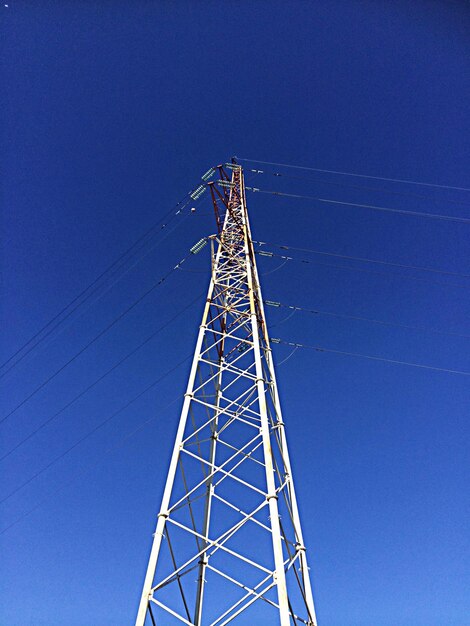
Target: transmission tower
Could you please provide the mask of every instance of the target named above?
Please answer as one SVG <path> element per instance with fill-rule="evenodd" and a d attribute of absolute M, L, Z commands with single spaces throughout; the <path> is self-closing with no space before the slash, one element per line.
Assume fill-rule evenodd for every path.
<path fill-rule="evenodd" d="M 220 179 L 209 183 L 219 233 L 212 238 L 212 273 L 163 496 L 135 626 L 184 624 L 198 626 L 251 625 L 317 625 L 308 568 L 271 351 L 267 330 L 246 205 L 243 169 L 233 162 L 231 177 L 222 165 L 211 172 L 218 172 Z"/>

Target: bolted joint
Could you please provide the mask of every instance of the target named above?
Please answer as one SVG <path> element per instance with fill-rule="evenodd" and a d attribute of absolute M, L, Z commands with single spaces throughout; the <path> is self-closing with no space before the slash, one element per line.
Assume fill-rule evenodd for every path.
<path fill-rule="evenodd" d="M 266 499 L 268 502 L 272 499 L 274 499 L 278 500 L 278 496 L 275 492 L 274 494 L 268 494 L 266 497 Z"/>
<path fill-rule="evenodd" d="M 299 543 L 296 543 L 295 546 L 296 552 L 306 552 L 306 550 L 305 546 Z"/>
<path fill-rule="evenodd" d="M 156 532 L 152 534 L 152 537 L 155 538 L 157 536 L 161 536 L 163 540 L 164 538 L 165 540 L 165 534 L 162 532 Z"/>
<path fill-rule="evenodd" d="M 187 397 L 192 399 L 194 396 L 195 395 L 191 392 L 186 392 L 184 395 L 184 397 Z"/>

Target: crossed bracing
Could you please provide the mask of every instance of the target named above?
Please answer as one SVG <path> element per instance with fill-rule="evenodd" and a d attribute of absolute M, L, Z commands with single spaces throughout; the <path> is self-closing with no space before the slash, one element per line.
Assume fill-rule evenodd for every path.
<path fill-rule="evenodd" d="M 203 319 L 181 418 L 184 428 L 178 436 L 172 461 L 175 473 L 168 497 L 164 495 L 154 542 L 157 546 L 156 569 L 149 565 L 137 623 L 143 625 L 146 613 L 155 625 L 154 606 L 181 623 L 202 626 L 202 614 L 206 626 L 224 626 L 235 620 L 242 624 L 253 623 L 252 618 L 242 616 L 255 605 L 270 606 L 283 623 L 316 625 L 314 611 L 282 419 L 246 212 L 241 168 L 234 167 L 230 186 L 225 185 L 221 193 L 211 188 L 217 220 L 220 225 L 216 196 L 226 205 L 224 227 L 215 238 L 218 249 L 213 261 L 208 303 Z M 159 568 L 157 559 L 163 537 L 167 555 Z M 287 605 L 279 591 L 282 576 L 287 584 Z M 190 575 L 197 572 L 196 582 Z M 221 178 L 228 179 L 221 169 Z"/>

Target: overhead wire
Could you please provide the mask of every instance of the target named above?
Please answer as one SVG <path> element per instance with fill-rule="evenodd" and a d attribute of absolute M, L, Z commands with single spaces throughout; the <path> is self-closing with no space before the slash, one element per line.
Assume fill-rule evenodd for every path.
<path fill-rule="evenodd" d="M 0 369 L 4 367 L 28 346 L 30 347 L 17 358 L 12 365 L 0 374 L 0 379 L 6 375 L 72 315 L 100 290 L 102 286 L 102 279 L 106 280 L 114 276 L 137 254 L 146 247 L 157 230 L 158 225 L 160 232 L 167 228 L 176 216 L 182 213 L 192 198 L 185 200 L 186 196 L 177 205 L 162 218 L 153 224 L 124 252 L 52 318 L 33 336 L 1 365 Z M 119 280 L 155 247 L 165 239 L 155 242 L 153 246 L 116 280 Z M 109 289 L 118 281 L 114 281 Z"/>
<path fill-rule="evenodd" d="M 271 338 L 271 342 L 275 344 L 282 344 L 287 346 L 308 349 L 318 352 L 323 352 L 346 356 L 362 358 L 370 360 L 384 362 L 392 364 L 401 365 L 444 373 L 448 373 L 457 375 L 470 376 L 470 371 L 457 370 L 432 366 L 426 364 L 422 364 L 393 359 L 354 352 L 337 350 L 313 345 L 304 344 L 296 342 L 291 342 L 278 338 Z"/>
<path fill-rule="evenodd" d="M 0 500 L 0 504 L 5 502 L 25 487 L 77 447 L 83 442 L 108 423 L 115 417 L 121 413 L 146 393 L 178 368 L 189 359 L 191 355 L 188 355 L 173 367 L 155 380 L 136 395 L 128 402 L 101 421 L 78 440 L 46 465 L 36 472 L 29 478 Z"/>
<path fill-rule="evenodd" d="M 421 364 L 352 352 L 340 351 L 318 346 L 286 341 L 278 338 L 271 338 L 272 344 L 282 344 L 293 348 L 290 354 L 281 363 L 287 361 L 300 348 L 313 350 L 317 352 L 323 352 L 362 358 L 394 364 L 415 367 L 422 369 L 468 376 L 470 372 L 437 367 Z M 165 377 L 174 371 L 189 359 L 191 355 L 189 355 L 148 386 L 117 411 L 112 414 L 85 435 L 78 441 L 40 470 L 33 476 L 5 497 L 1 502 L 4 502 L 65 456 L 82 442 L 141 397 Z M 39 508 L 43 502 L 82 475 L 87 473 L 98 464 L 94 463 L 76 475 L 69 481 L 47 496 L 5 528 L 0 531 L 2 535 L 27 516 Z M 152 416 L 105 451 L 100 457 L 99 462 L 108 454 L 118 447 L 156 418 Z M 180 397 L 180 395 L 161 410 L 164 410 L 170 406 Z"/>
<path fill-rule="evenodd" d="M 0 535 L 5 533 L 17 524 L 39 508 L 52 496 L 59 492 L 74 482 L 78 478 L 88 474 L 107 456 L 115 450 L 123 446 L 126 442 L 143 429 L 146 425 L 158 418 L 158 414 L 145 420 L 138 426 L 134 429 L 126 434 L 105 450 L 100 456 L 98 460 L 88 465 L 63 484 L 40 500 L 33 506 L 0 531 Z M 163 407 L 160 411 L 161 412 L 166 410 L 181 398 L 181 394 L 178 394 L 172 401 Z M 184 361 L 180 362 L 177 367 L 189 359 L 191 355 L 188 355 Z M 150 389 L 146 389 L 140 394 L 142 395 Z M 135 397 L 134 401 L 139 398 Z"/>
<path fill-rule="evenodd" d="M 198 302 L 203 294 L 203 291 L 193 300 L 152 333 L 105 372 L 96 379 L 57 411 L 50 416 L 44 421 L 34 430 L 21 440 L 7 452 L 0 457 L 0 462 L 6 459 L 15 451 L 28 441 L 50 423 L 78 400 L 82 398 L 93 388 L 110 374 L 122 365 L 126 361 L 135 354 L 163 330 L 170 325 L 197 302 Z"/>
<path fill-rule="evenodd" d="M 292 314 L 297 311 L 310 314 L 328 316 L 343 319 L 347 319 L 371 323 L 380 325 L 389 326 L 422 332 L 470 339 L 470 334 L 466 334 L 418 326 L 403 324 L 396 322 L 375 319 L 361 316 L 342 314 L 334 312 L 308 308 L 286 304 L 269 300 L 264 300 L 265 305 L 277 308 L 283 308 L 292 311 Z M 282 321 L 287 321 L 288 317 Z"/>
<path fill-rule="evenodd" d="M 293 309 L 286 315 L 286 317 L 279 321 L 273 324 L 270 324 L 269 329 L 280 326 L 286 322 L 290 319 L 295 315 L 296 311 L 297 310 Z M 280 303 L 268 301 L 269 300 L 265 300 L 264 303 L 271 306 L 276 306 L 280 305 Z"/>
<path fill-rule="evenodd" d="M 287 260 L 282 261 L 277 267 L 272 270 L 263 273 L 263 276 L 267 276 L 272 274 L 283 268 L 287 262 Z"/>
<path fill-rule="evenodd" d="M 139 297 L 128 307 L 115 318 L 91 340 L 58 369 L 38 386 L 17 405 L 0 419 L 0 425 L 28 401 L 82 354 L 92 345 L 106 333 L 147 297 L 152 292 L 159 286 L 175 271 L 188 259 L 190 254 L 181 260 L 161 278 L 157 281 Z"/>
<path fill-rule="evenodd" d="M 98 282 L 128 254 L 152 232 L 160 222 L 159 221 L 152 224 L 143 234 L 100 274 L 90 283 L 61 310 L 52 318 L 32 337 L 2 364 L 0 367 L 4 366 L 39 335 L 63 313 L 73 304 L 78 300 L 92 287 Z M 170 211 L 162 218 L 165 219 L 172 212 Z M 167 224 L 163 223 L 161 228 L 165 228 Z M 179 202 L 176 206 L 180 204 Z"/>
<path fill-rule="evenodd" d="M 299 348 L 310 349 L 319 352 L 327 352 L 337 354 L 364 358 L 378 361 L 421 368 L 436 371 L 469 376 L 470 372 L 435 367 L 422 364 L 413 363 L 368 355 L 359 353 L 334 350 L 317 346 L 290 342 L 280 339 L 272 339 L 273 343 L 283 344 L 292 347 L 293 349 L 286 359 L 283 362 L 289 359 Z M 83 441 L 89 437 L 100 428 L 110 421 L 114 417 L 147 392 L 151 388 L 157 384 L 157 383 L 176 369 L 189 359 L 191 355 L 188 355 L 186 358 L 158 379 L 132 399 L 129 403 L 107 418 L 88 433 L 72 446 L 33 476 L 25 483 L 19 487 L 15 491 L 11 493 L 3 500 L 1 502 L 9 498 L 15 493 L 31 482 L 36 477 L 41 474 L 75 448 Z M 72 480 L 63 485 L 52 493 L 56 493 L 72 482 L 78 477 L 88 472 L 100 462 L 101 462 L 102 458 L 121 445 L 150 422 L 154 420 L 158 416 L 154 416 L 145 421 L 130 433 L 126 435 L 115 444 L 106 450 L 97 463 L 94 463 L 92 467 L 88 467 L 83 471 L 72 478 Z M 389 323 L 378 320 L 374 320 L 366 318 L 361 318 L 353 316 L 342 316 L 329 312 L 324 312 L 313 310 L 303 309 L 300 307 L 293 307 L 289 305 L 279 304 L 286 308 L 309 312 L 317 314 L 317 313 L 342 317 L 348 317 L 354 319 L 361 319 L 376 323 L 381 323 L 393 325 L 397 325 L 394 323 Z M 57 375 L 61 370 L 74 360 L 82 352 L 105 332 L 124 315 L 135 306 L 139 303 L 137 301 L 99 335 L 70 361 L 54 374 L 51 379 Z M 51 494 L 50 494 L 38 504 L 1 531 L 0 534 L 2 534 L 35 510 L 42 504 L 42 502 L 49 498 Z M 403 181 L 392 179 L 379 179 L 382 180 L 388 180 L 396 182 L 403 182 L 419 184 L 437 187 L 441 187 L 453 189 L 459 189 L 467 191 L 470 191 L 466 189 L 437 185 L 433 185 L 425 183 L 417 183 L 414 181 Z M 171 273 L 176 269 L 180 269 L 179 266 L 189 257 L 186 257 L 161 280 L 152 287 L 141 299 L 144 297 L 159 284 Z M 2 419 L 5 419 L 13 413 L 38 391 L 49 381 L 47 381 L 38 388 L 9 414 Z M 375 177 L 337 172 L 329 172 L 332 173 L 339 173 L 352 176 L 361 176 L 365 178 L 379 178 Z M 179 395 L 161 410 L 164 410 L 170 406 L 182 396 Z M 106 375 L 118 366 L 118 363 L 115 366 L 94 383 L 91 385 L 93 386 Z M 430 214 L 433 217 L 445 219 L 455 219 L 449 216 L 437 216 Z M 439 271 L 426 268 L 414 268 L 411 266 L 409 267 L 413 269 L 420 269 L 424 271 Z M 348 259 L 364 261 L 367 259 L 365 259 L 350 257 L 343 257 Z M 124 360 L 132 354 L 144 344 L 140 344 L 135 350 L 124 358 Z M 319 254 L 328 254 L 332 256 L 342 256 L 329 253 L 315 252 Z M 288 260 L 297 260 L 290 257 L 278 257 Z M 367 260 L 370 262 L 388 264 L 384 262 Z M 405 326 L 407 328 L 413 328 L 417 330 L 419 328 Z M 143 342 L 146 343 L 153 335 Z M 440 331 L 432 330 L 430 331 L 440 333 Z M 397 274 L 392 274 L 392 276 L 401 276 Z M 356 269 L 354 268 L 340 268 L 343 269 Z M 315 169 L 313 168 L 300 168 L 303 169 Z M 401 267 L 399 264 L 391 264 Z M 327 172 L 327 170 L 317 170 L 319 171 L 323 171 Z M 340 266 L 331 266 L 335 268 Z M 439 272 L 443 274 L 448 272 Z M 275 165 L 283 165 L 281 164 L 272 164 Z M 296 167 L 294 166 L 285 166 L 288 167 Z M 445 283 L 436 283 L 439 284 L 447 284 Z M 309 261 L 301 261 L 305 263 Z M 464 277 L 468 275 L 460 275 Z M 442 333 L 446 335 L 450 333 Z M 78 395 L 73 401 L 79 397 Z M 60 410 L 65 410 L 66 407 Z M 454 273 L 448 273 L 452 275 Z M 399 324 L 397 326 L 403 326 Z"/>
<path fill-rule="evenodd" d="M 403 278 L 424 283 L 442 286 L 468 289 L 470 285 L 464 285 L 456 283 L 451 283 L 432 280 L 420 277 L 412 276 L 405 274 L 401 274 L 386 272 L 382 272 L 365 268 L 361 268 L 350 266 L 332 264 L 310 259 L 301 259 L 285 255 L 280 255 L 271 251 L 259 250 L 255 250 L 255 254 L 266 257 L 284 259 L 290 261 L 299 262 L 305 264 L 310 264 L 323 267 L 327 267 L 336 269 L 353 271 L 363 273 L 396 278 Z"/>
<path fill-rule="evenodd" d="M 446 215 L 442 214 L 435 214 L 426 212 L 406 210 L 367 204 L 358 203 L 322 198 L 315 196 L 288 193 L 272 190 L 265 190 L 253 187 L 246 186 L 245 189 L 254 193 L 269 194 L 275 196 L 311 200 L 322 203 L 345 206 L 383 212 L 398 214 L 413 217 L 425 218 L 463 223 L 470 223 L 470 218 Z"/>
<path fill-rule="evenodd" d="M 236 158 L 241 161 L 247 161 L 249 162 L 295 169 L 313 171 L 323 173 L 378 180 L 398 183 L 407 184 L 452 190 L 470 192 L 470 188 L 461 187 L 441 184 L 430 183 L 407 179 L 400 179 L 369 175 L 354 173 L 343 171 L 339 171 L 303 166 L 274 162 L 265 161 L 245 158 L 237 157 Z"/>
<path fill-rule="evenodd" d="M 23 358 L 28 356 L 33 350 L 55 330 L 60 326 L 60 330 L 54 335 L 43 346 L 39 347 L 39 351 L 42 347 L 46 348 L 51 342 L 55 340 L 72 324 L 86 313 L 90 307 L 97 303 L 101 298 L 129 272 L 159 245 L 164 242 L 167 238 L 182 222 L 180 222 L 167 232 L 165 237 L 157 241 L 143 252 L 141 255 L 109 284 L 105 286 L 104 284 L 99 285 L 96 289 L 90 292 L 90 296 L 97 292 L 103 287 L 104 288 L 95 299 L 89 301 L 88 297 L 76 306 L 70 313 L 71 314 L 76 310 L 86 304 L 81 310 L 77 317 L 70 320 L 68 324 L 63 325 L 70 316 L 68 315 L 61 320 L 46 334 L 42 337 L 40 342 L 37 343 L 7 370 L 0 375 L 0 379 L 7 375 Z M 110 278 L 116 275 L 113 272 L 109 277 Z M 124 268 L 122 264 L 118 269 Z"/>
<path fill-rule="evenodd" d="M 248 170 L 257 175 L 261 174 L 278 178 L 287 178 L 293 180 L 298 180 L 321 185 L 333 186 L 338 187 L 363 191 L 369 191 L 377 193 L 383 193 L 410 198 L 414 198 L 431 202 L 436 202 L 441 201 L 434 197 L 411 192 L 399 191 L 382 187 L 372 187 L 361 185 L 355 185 L 322 179 L 313 179 L 309 177 L 292 175 L 290 174 L 254 169 Z M 470 200 L 460 200 L 447 198 L 443 201 L 446 203 L 468 205 L 470 204 Z"/>
<path fill-rule="evenodd" d="M 367 258 L 368 257 L 360 257 L 316 250 L 316 249 L 292 246 L 282 245 L 277 243 L 260 241 L 253 240 L 253 243 L 261 246 L 268 245 L 273 246 L 282 250 L 292 250 L 311 253 L 324 256 L 339 258 L 345 260 L 350 260 L 399 268 L 439 274 L 464 278 L 470 278 L 470 274 L 455 272 L 433 268 L 412 265 Z"/>
<path fill-rule="evenodd" d="M 289 354 L 283 360 L 276 364 L 277 367 L 279 367 L 288 361 L 295 353 L 298 349 L 298 346 L 295 346 Z"/>

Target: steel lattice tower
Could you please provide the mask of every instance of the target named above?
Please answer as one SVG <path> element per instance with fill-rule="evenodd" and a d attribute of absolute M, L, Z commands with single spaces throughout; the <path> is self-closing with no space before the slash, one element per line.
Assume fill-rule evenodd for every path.
<path fill-rule="evenodd" d="M 233 163 L 231 179 L 221 165 L 218 169 L 220 181 L 209 183 L 219 231 L 212 239 L 212 274 L 165 486 L 135 626 L 186 624 L 200 626 L 297 624 L 317 625 L 283 421 L 246 207 L 243 169 Z M 222 223 L 220 209 L 226 213 Z"/>

